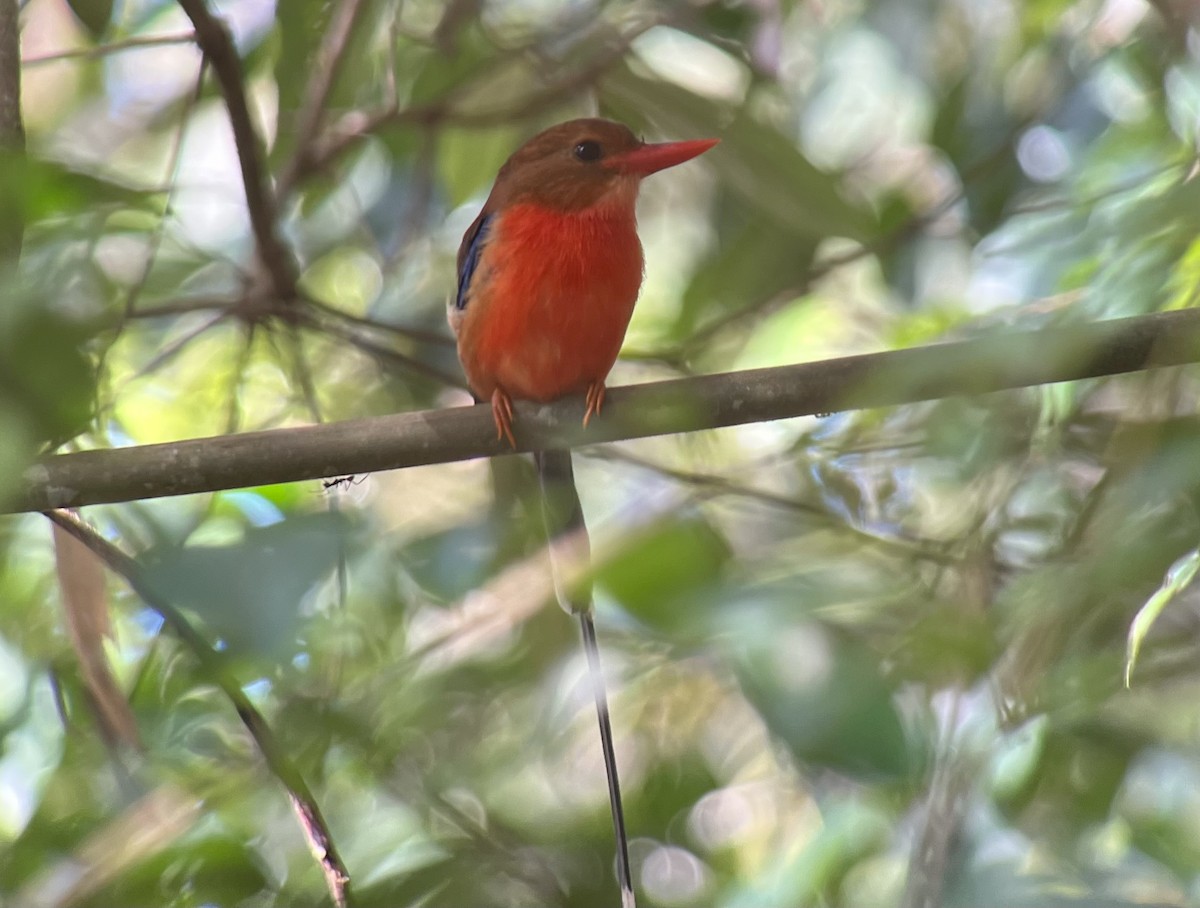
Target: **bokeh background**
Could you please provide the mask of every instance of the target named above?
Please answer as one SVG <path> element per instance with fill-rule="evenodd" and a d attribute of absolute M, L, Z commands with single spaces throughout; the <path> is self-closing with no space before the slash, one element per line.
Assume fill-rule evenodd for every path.
<path fill-rule="evenodd" d="M 38 452 L 121 446 L 468 403 L 443 317 L 458 244 L 507 154 L 540 127 L 577 115 L 612 116 L 653 140 L 720 136 L 714 152 L 646 182 L 638 215 L 649 264 L 641 300 L 611 384 L 770 365 L 1194 306 L 1200 282 L 1196 140 L 1200 121 L 1200 20 L 1187 0 L 751 0 L 709 3 L 362 0 L 326 97 L 306 101 L 341 4 L 311 0 L 225 0 L 210 7 L 226 19 L 241 59 L 245 95 L 278 196 L 274 227 L 298 274 L 297 298 L 279 301 L 264 286 L 225 103 L 181 9 L 169 0 L 23 0 L 20 9 L 26 152 L 0 156 L 0 498 Z M 1194 367 L 972 397 L 855 412 L 580 449 L 576 467 L 597 553 L 598 608 L 640 898 L 657 906 L 1200 905 L 1200 601 L 1190 583 L 1200 561 L 1200 435 Z M 485 461 L 376 475 L 88 508 L 83 516 L 136 561 L 218 652 L 322 807 L 360 905 L 614 905 L 612 831 L 576 625 L 551 604 L 543 563 L 515 515 L 494 512 Z M 287 797 L 209 672 L 128 586 L 53 539 L 42 516 L 0 517 L 0 903 L 22 905 L 327 905 L 329 895 Z"/>

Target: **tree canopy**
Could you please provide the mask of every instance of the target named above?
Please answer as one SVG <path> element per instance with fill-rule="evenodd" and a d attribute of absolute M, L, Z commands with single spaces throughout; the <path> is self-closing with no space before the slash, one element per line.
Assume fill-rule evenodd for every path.
<path fill-rule="evenodd" d="M 625 0 L 0 0 L 0 504 L 5 512 L 98 501 L 80 510 L 0 515 L 0 903 L 20 905 L 617 905 L 612 835 L 586 668 L 574 625 L 557 607 L 533 510 L 492 494 L 492 474 L 527 483 L 528 463 L 493 446 L 483 409 L 472 411 L 445 317 L 458 244 L 506 157 L 537 129 L 574 116 L 609 116 L 651 140 L 720 138 L 711 153 L 644 183 L 638 215 L 648 268 L 613 386 L 677 382 L 614 393 L 596 433 L 576 432 L 577 402 L 522 412 L 536 439 L 570 437 L 594 548 L 591 565 L 639 899 L 649 906 L 1193 905 L 1200 890 L 1200 661 L 1200 431 L 1195 313 L 1200 288 L 1200 15 L 1184 0 L 629 2 Z M 356 464 L 416 465 L 369 474 Z"/>

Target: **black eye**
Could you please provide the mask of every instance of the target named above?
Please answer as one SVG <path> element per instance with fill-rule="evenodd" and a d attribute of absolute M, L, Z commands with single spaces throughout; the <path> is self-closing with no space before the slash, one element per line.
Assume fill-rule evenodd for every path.
<path fill-rule="evenodd" d="M 586 140 L 579 143 L 574 147 L 573 152 L 576 158 L 585 162 L 593 162 L 600 159 L 602 152 L 600 143 L 593 140 Z"/>

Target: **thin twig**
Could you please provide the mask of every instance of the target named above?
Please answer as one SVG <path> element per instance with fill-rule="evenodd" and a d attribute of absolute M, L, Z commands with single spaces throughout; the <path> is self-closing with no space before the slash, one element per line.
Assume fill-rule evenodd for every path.
<path fill-rule="evenodd" d="M 292 157 L 281 170 L 277 185 L 278 198 L 286 199 L 294 187 L 297 176 L 305 171 L 308 158 L 326 112 L 326 102 L 346 52 L 356 23 L 364 7 L 363 0 L 345 0 L 335 5 L 332 17 L 316 55 L 316 59 L 294 125 L 297 142 Z"/>
<path fill-rule="evenodd" d="M 233 369 L 230 381 L 228 407 L 226 417 L 226 434 L 232 434 L 240 430 L 242 411 L 240 401 L 240 392 L 245 373 L 253 352 L 257 326 L 253 323 L 249 323 L 244 326 L 243 342 Z"/>
<path fill-rule="evenodd" d="M 749 318 L 763 316 L 801 295 L 827 274 L 870 255 L 881 255 L 895 250 L 941 218 L 963 199 L 967 187 L 1011 155 L 1018 136 L 1028 127 L 1031 119 L 1027 117 L 1011 125 L 1005 138 L 983 157 L 963 168 L 960 174 L 960 185 L 926 210 L 913 214 L 888 233 L 868 243 L 816 263 L 803 277 L 800 286 L 787 288 L 760 303 L 726 313 L 699 327 L 674 351 L 668 351 L 653 357 L 669 363 L 679 363 L 692 355 L 709 340 L 729 326 Z"/>
<path fill-rule="evenodd" d="M 305 303 L 335 318 L 360 326 L 393 334 L 421 343 L 449 348 L 455 346 L 455 340 L 447 333 L 436 333 L 432 331 L 393 324 L 368 317 L 353 314 L 311 297 L 305 297 Z"/>
<path fill-rule="evenodd" d="M 582 430 L 583 401 L 572 398 L 545 405 L 517 403 L 517 450 L 526 451 L 692 431 L 852 409 L 882 407 L 1131 372 L 1200 361 L 1200 310 L 1179 310 L 1094 323 L 990 335 L 956 342 L 766 369 L 685 378 L 610 390 L 604 412 Z M 43 458 L 25 471 L 22 483 L 3 507 L 14 512 L 168 496 L 369 472 L 513 453 L 506 443 L 497 439 L 490 406 L 484 404 L 300 427 L 112 450 L 92 450 Z"/>
<path fill-rule="evenodd" d="M 961 198 L 962 190 L 956 190 L 927 211 L 914 215 L 891 232 L 871 243 L 861 245 L 815 263 L 803 277 L 801 285 L 787 288 L 758 304 L 730 311 L 714 318 L 692 331 L 676 350 L 657 354 L 649 353 L 642 354 L 643 358 L 681 364 L 714 337 L 730 326 L 749 318 L 764 316 L 808 291 L 815 283 L 834 271 L 872 255 L 882 255 L 898 247 L 944 214 Z"/>
<path fill-rule="evenodd" d="M 248 211 L 260 261 L 269 277 L 274 297 L 286 301 L 294 299 L 297 277 L 294 258 L 277 234 L 277 209 L 275 197 L 268 184 L 264 166 L 265 154 L 262 143 L 253 125 L 246 100 L 242 65 L 232 40 L 224 24 L 210 13 L 204 0 L 178 0 L 179 5 L 193 23 L 196 39 L 216 76 L 226 103 L 240 166 Z"/>
<path fill-rule="evenodd" d="M 26 66 L 34 66 L 72 59 L 94 59 L 134 49 L 193 43 L 196 39 L 193 31 L 173 34 L 140 36 L 135 36 L 106 44 L 80 48 L 76 48 L 24 58 L 21 63 Z"/>
<path fill-rule="evenodd" d="M 194 340 L 223 321 L 228 313 L 218 311 L 190 329 L 165 346 L 150 360 L 128 378 L 126 385 L 140 379 L 156 371 L 176 356 Z"/>
<path fill-rule="evenodd" d="M 182 154 L 184 135 L 193 112 L 201 97 L 206 66 L 202 59 L 198 70 L 194 89 L 184 104 L 168 158 L 166 170 L 167 187 L 165 204 L 162 216 L 157 222 L 147 245 L 145 261 L 138 277 L 128 291 L 122 311 L 103 344 L 97 358 L 96 374 L 104 376 L 107 358 L 135 314 L 136 306 L 149 280 L 166 232 L 167 220 L 172 212 Z M 173 314 L 179 314 L 182 310 L 177 308 Z"/>
<path fill-rule="evenodd" d="M 959 841 L 973 779 L 978 771 L 979 757 L 973 752 L 969 741 L 962 739 L 959 716 L 964 693 L 956 690 L 950 694 L 952 702 L 934 759 L 934 763 L 923 805 L 923 813 L 909 859 L 908 870 L 901 908 L 941 908 L 955 848 Z"/>
<path fill-rule="evenodd" d="M 437 178 L 436 166 L 439 134 L 435 127 L 428 127 L 420 130 L 420 139 L 413 157 L 410 169 L 408 201 L 396 232 L 396 237 L 384 263 L 384 275 L 393 274 L 398 264 L 403 261 L 413 244 L 427 236 L 429 213 Z"/>
<path fill-rule="evenodd" d="M 146 580 L 138 563 L 69 511 L 55 509 L 44 512 L 46 517 L 90 549 L 112 571 L 122 577 L 142 600 L 162 617 L 165 623 L 194 656 L 207 680 L 216 685 L 231 703 L 256 745 L 269 771 L 285 788 L 314 856 L 319 862 L 335 904 L 341 908 L 348 904 L 350 877 L 336 850 L 330 831 L 312 794 L 302 776 L 260 712 L 256 709 L 239 684 L 229 673 L 221 656 L 173 605 L 163 600 Z"/>
<path fill-rule="evenodd" d="M 613 45 L 584 65 L 570 70 L 521 101 L 506 107 L 481 111 L 456 110 L 454 95 L 436 101 L 402 108 L 389 104 L 373 111 L 356 111 L 343 117 L 329 135 L 314 143 L 304 169 L 298 176 L 323 169 L 364 138 L 387 126 L 403 125 L 452 126 L 463 128 L 485 128 L 521 122 L 535 118 L 565 99 L 592 85 L 609 69 L 623 58 L 634 41 L 647 31 L 665 20 L 661 17 L 650 17 L 636 28 L 622 35 Z"/>
<path fill-rule="evenodd" d="M 446 386 L 466 390 L 466 384 L 463 379 L 445 372 L 416 358 L 389 347 L 381 345 L 358 334 L 344 325 L 324 320 L 312 319 L 305 312 L 301 317 L 301 322 L 314 329 L 325 332 L 341 339 L 379 360 L 396 365 L 405 370 L 435 381 Z"/>
<path fill-rule="evenodd" d="M 1143 187 L 1149 182 L 1174 171 L 1182 175 L 1186 170 L 1194 164 L 1194 158 L 1190 156 L 1186 159 L 1170 161 L 1137 174 L 1125 180 L 1119 180 L 1080 199 L 1076 199 L 1063 195 L 1054 196 L 1014 207 L 1010 212 L 1011 216 L 1016 216 L 1048 212 L 1066 208 L 1079 209 L 1089 209 L 1111 198 Z"/>
<path fill-rule="evenodd" d="M 830 529 L 852 534 L 864 544 L 893 550 L 900 556 L 954 564 L 958 559 L 935 549 L 931 543 L 900 536 L 880 536 L 832 514 L 826 509 L 798 498 L 743 484 L 725 476 L 676 468 L 637 456 L 624 449 L 598 449 L 599 456 L 626 463 L 650 471 L 660 476 L 694 488 L 706 495 L 713 496 L 719 495 L 742 497 L 778 508 L 808 515 L 827 523 Z"/>
<path fill-rule="evenodd" d="M 166 195 L 163 213 L 152 234 L 141 273 L 127 295 L 124 308 L 124 319 L 128 319 L 135 310 L 151 274 L 165 235 L 167 219 L 172 215 L 178 183 L 185 134 L 192 115 L 202 96 L 204 79 L 207 66 L 203 59 L 198 68 L 194 89 L 186 100 L 180 113 L 178 126 L 170 149 L 166 166 Z"/>
<path fill-rule="evenodd" d="M 311 420 L 315 423 L 324 422 L 311 367 L 303 344 L 303 340 L 295 324 L 286 327 L 286 340 L 296 382 L 300 388 L 302 398 Z"/>
<path fill-rule="evenodd" d="M 202 297 L 200 298 L 190 298 L 153 305 L 136 309 L 128 313 L 129 319 L 148 319 L 164 317 L 170 317 L 197 312 L 216 310 L 232 310 L 237 303 L 236 299 L 224 297 Z"/>

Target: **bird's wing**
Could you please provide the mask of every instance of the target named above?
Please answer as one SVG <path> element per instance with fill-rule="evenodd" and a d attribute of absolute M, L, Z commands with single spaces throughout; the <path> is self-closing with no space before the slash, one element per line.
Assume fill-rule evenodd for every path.
<path fill-rule="evenodd" d="M 466 308 L 468 302 L 470 285 L 476 270 L 495 215 L 484 211 L 475 220 L 464 236 L 459 250 L 457 262 L 458 270 L 458 285 L 454 308 L 460 311 Z"/>

